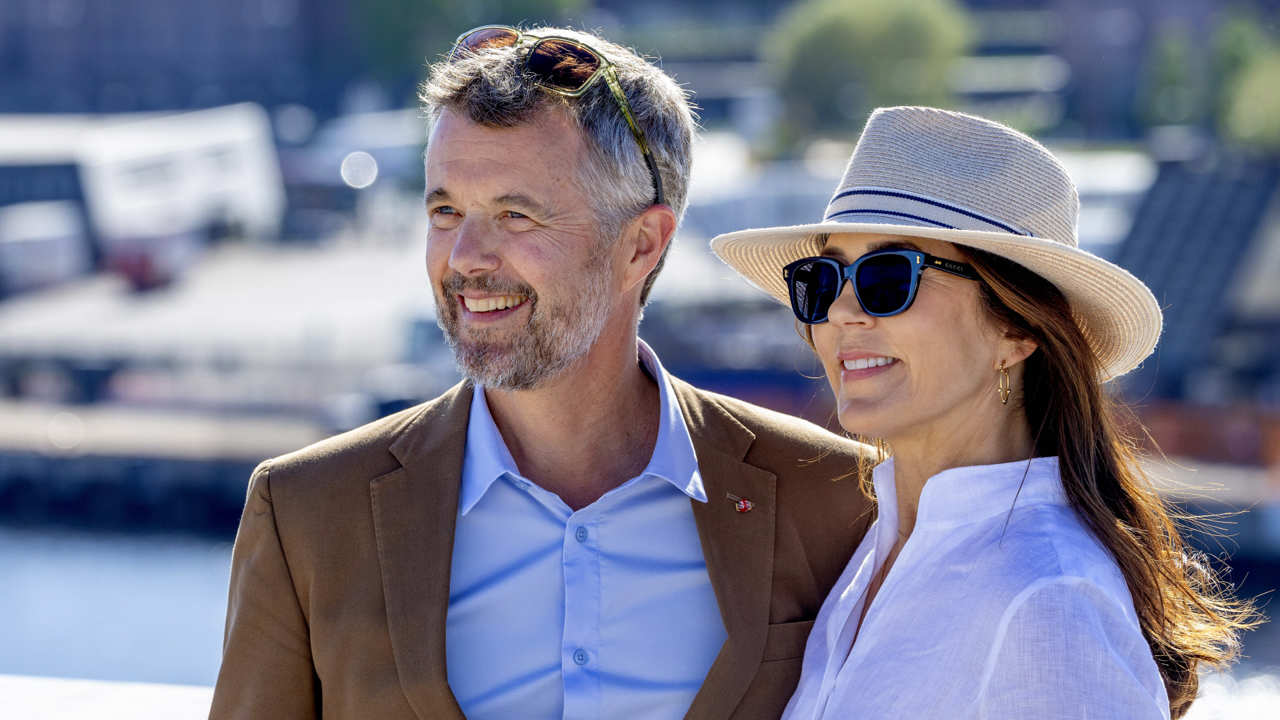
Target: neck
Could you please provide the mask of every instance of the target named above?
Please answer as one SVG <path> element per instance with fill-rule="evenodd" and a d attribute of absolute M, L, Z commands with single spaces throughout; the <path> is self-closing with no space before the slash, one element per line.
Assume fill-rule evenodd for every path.
<path fill-rule="evenodd" d="M 894 457 L 894 481 L 898 504 L 899 537 L 908 537 L 914 528 L 921 494 L 928 479 L 945 470 L 958 467 L 1004 463 L 1029 458 L 1033 453 L 1034 447 L 1024 409 L 999 405 L 986 417 L 995 418 L 987 423 L 969 422 L 948 423 L 945 428 L 934 427 L 912 435 L 888 440 Z"/>
<path fill-rule="evenodd" d="M 486 400 L 497 426 L 522 475 L 560 496 L 574 511 L 595 502 L 600 496 L 643 471 L 649 462 L 657 438 L 660 403 L 656 384 L 639 365 L 635 330 L 615 339 L 606 338 L 607 329 L 587 354 L 560 375 L 531 390 L 511 391 L 485 389 Z"/>

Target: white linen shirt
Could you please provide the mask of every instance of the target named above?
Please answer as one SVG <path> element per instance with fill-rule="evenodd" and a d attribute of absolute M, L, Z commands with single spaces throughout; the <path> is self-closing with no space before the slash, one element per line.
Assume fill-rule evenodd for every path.
<path fill-rule="evenodd" d="M 557 495 L 522 477 L 489 411 L 483 388 L 475 388 L 468 425 L 452 560 L 446 628 L 447 679 L 461 709 L 470 720 L 518 718 L 680 718 L 688 709 L 727 636 L 707 570 L 691 502 L 708 502 L 693 444 L 668 376 L 650 347 L 640 342 L 640 360 L 657 383 L 660 402 L 659 430 L 651 459 L 643 472 L 575 512 Z"/>
<path fill-rule="evenodd" d="M 1080 718 L 1169 719 L 1169 702 L 1158 669 L 1141 632 L 1128 588 L 1114 560 L 1069 506 L 1059 477 L 1057 458 L 950 469 L 928 479 L 920 498 L 916 524 L 857 630 L 869 583 L 898 538 L 898 518 L 892 459 L 881 464 L 872 474 L 879 507 L 878 517 L 824 603 L 808 639 L 799 684 L 784 714 L 784 720 L 911 718 Z"/>

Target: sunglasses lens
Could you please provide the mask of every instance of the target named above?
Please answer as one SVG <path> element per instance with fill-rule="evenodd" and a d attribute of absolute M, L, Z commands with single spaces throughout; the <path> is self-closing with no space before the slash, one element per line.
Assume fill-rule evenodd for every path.
<path fill-rule="evenodd" d="M 797 263 L 791 266 L 790 284 L 790 298 L 794 313 L 804 322 L 811 323 L 818 322 L 825 318 L 828 310 L 839 294 L 841 273 L 835 264 L 820 259 L 809 259 Z"/>
<path fill-rule="evenodd" d="M 574 43 L 556 38 L 541 39 L 530 51 L 527 66 L 539 79 L 542 84 L 563 91 L 574 92 L 582 88 L 601 67 L 601 59 L 592 51 Z"/>
<path fill-rule="evenodd" d="M 519 33 L 513 29 L 507 28 L 493 27 L 495 28 L 481 28 L 466 35 L 458 40 L 450 57 L 455 59 L 464 51 L 473 53 L 492 48 L 508 47 L 516 44 L 519 39 Z"/>
<path fill-rule="evenodd" d="M 910 260 L 902 255 L 884 254 L 866 258 L 858 267 L 855 279 L 858 298 L 864 309 L 869 313 L 877 315 L 889 315 L 903 310 L 910 296 L 913 268 Z"/>

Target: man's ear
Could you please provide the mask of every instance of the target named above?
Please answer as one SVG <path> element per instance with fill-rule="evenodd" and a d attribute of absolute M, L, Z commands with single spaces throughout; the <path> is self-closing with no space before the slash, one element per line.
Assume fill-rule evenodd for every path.
<path fill-rule="evenodd" d="M 620 239 L 625 290 L 629 290 L 643 283 L 656 266 L 672 239 L 676 228 L 676 218 L 672 209 L 665 205 L 652 205 L 627 224 Z"/>

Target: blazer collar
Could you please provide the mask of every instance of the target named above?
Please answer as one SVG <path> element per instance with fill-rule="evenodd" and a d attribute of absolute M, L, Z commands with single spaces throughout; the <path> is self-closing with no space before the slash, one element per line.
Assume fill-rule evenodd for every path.
<path fill-rule="evenodd" d="M 404 692 L 420 719 L 464 718 L 446 681 L 445 636 L 453 542 L 466 437 L 473 387 L 465 381 L 425 406 L 389 448 L 403 467 L 370 481 L 374 520 L 392 648 Z M 775 476 L 743 460 L 756 436 L 716 402 L 678 378 L 669 377 L 694 446 L 708 502 L 691 502 L 711 582 L 728 636 L 685 717 L 700 720 L 727 719 L 744 696 L 762 661 L 769 623 L 776 515 Z M 751 510 L 739 513 L 738 499 L 750 501 Z"/>
<path fill-rule="evenodd" d="M 728 637 L 685 717 L 700 720 L 719 720 L 728 717 L 743 698 L 762 661 L 768 629 L 772 587 L 776 514 L 775 475 L 743 460 L 756 436 L 710 397 L 674 377 L 672 383 L 688 424 L 709 502 L 692 504 L 710 580 L 715 592 Z M 748 500 L 750 508 L 742 513 L 737 501 Z"/>
<path fill-rule="evenodd" d="M 423 720 L 445 718 L 464 719 L 448 684 L 445 657 L 445 636 L 453 542 L 472 385 L 464 381 L 427 405 L 388 447 L 402 467 L 372 480 L 370 486 L 378 551 L 391 644 L 402 687 L 415 713 Z"/>

